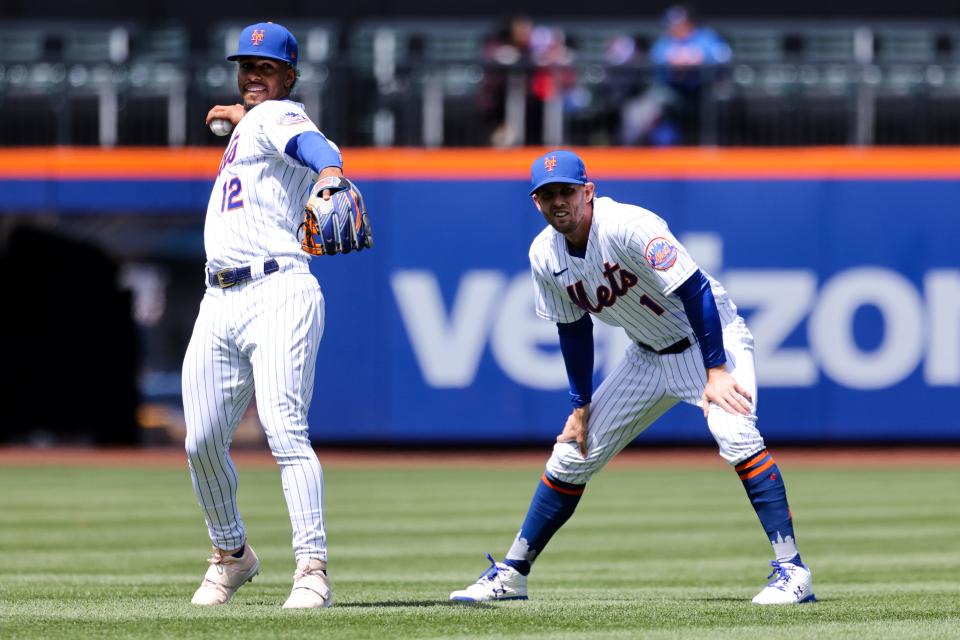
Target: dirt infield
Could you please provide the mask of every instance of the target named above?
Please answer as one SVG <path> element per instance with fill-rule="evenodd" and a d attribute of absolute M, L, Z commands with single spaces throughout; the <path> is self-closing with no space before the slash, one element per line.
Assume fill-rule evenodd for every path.
<path fill-rule="evenodd" d="M 545 463 L 550 451 L 545 447 L 543 451 L 526 450 L 501 452 L 487 451 L 466 452 L 459 450 L 442 451 L 342 450 L 317 448 L 322 464 L 333 466 L 374 467 L 465 466 L 493 465 L 518 468 L 539 466 Z M 771 451 L 778 461 L 788 467 L 866 467 L 877 468 L 900 467 L 960 467 L 960 447 L 911 448 L 853 448 L 831 449 L 786 448 Z M 166 467 L 186 465 L 185 454 L 177 448 L 117 449 L 0 447 L 0 466 L 33 466 L 37 465 Z M 607 466 L 614 467 L 691 467 L 718 466 L 724 464 L 715 451 L 708 449 L 648 449 L 633 447 L 622 452 Z M 238 450 L 231 454 L 239 466 L 271 466 L 275 464 L 268 450 Z"/>

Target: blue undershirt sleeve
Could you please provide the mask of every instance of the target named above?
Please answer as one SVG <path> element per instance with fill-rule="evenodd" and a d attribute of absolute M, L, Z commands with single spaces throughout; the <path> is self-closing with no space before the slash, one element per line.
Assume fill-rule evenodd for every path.
<path fill-rule="evenodd" d="M 568 377 L 571 401 L 574 407 L 581 407 L 591 403 L 592 395 L 594 356 L 593 325 L 590 314 L 586 313 L 577 321 L 570 323 L 557 323 L 560 347 Z"/>
<path fill-rule="evenodd" d="M 675 290 L 675 294 L 682 300 L 687 317 L 697 338 L 705 368 L 711 368 L 722 365 L 726 362 L 721 325 L 718 310 L 709 282 L 702 272 L 698 269 Z"/>
<path fill-rule="evenodd" d="M 292 137 L 286 145 L 285 153 L 319 174 L 324 168 L 334 166 L 342 169 L 342 158 L 340 152 L 334 148 L 321 133 L 313 131 L 308 131 Z"/>

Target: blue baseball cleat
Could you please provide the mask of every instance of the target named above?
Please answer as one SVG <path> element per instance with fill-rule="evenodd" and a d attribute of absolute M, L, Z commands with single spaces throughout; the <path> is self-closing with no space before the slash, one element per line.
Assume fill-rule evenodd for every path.
<path fill-rule="evenodd" d="M 812 573 L 805 565 L 782 562 L 772 561 L 773 572 L 767 577 L 772 579 L 765 588 L 753 598 L 752 603 L 764 605 L 799 604 L 816 601 L 812 586 Z"/>
<path fill-rule="evenodd" d="M 449 599 L 453 601 L 472 602 L 483 602 L 509 600 L 527 600 L 527 577 L 506 564 L 496 562 L 491 555 L 486 554 L 491 566 L 478 578 L 476 582 L 465 589 L 452 592 Z"/>

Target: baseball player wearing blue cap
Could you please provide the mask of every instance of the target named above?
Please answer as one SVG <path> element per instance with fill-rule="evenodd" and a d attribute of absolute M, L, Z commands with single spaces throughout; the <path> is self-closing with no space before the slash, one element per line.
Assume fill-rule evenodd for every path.
<path fill-rule="evenodd" d="M 661 218 L 645 209 L 598 196 L 581 159 L 571 151 L 557 149 L 535 160 L 531 170 L 533 202 L 549 225 L 534 239 L 529 252 L 538 315 L 557 324 L 561 350 L 569 381 L 573 409 L 557 439 L 520 530 L 502 563 L 487 555 L 492 565 L 474 584 L 450 594 L 450 599 L 473 602 L 527 598 L 527 575 L 555 532 L 572 516 L 588 480 L 662 414 L 681 400 L 701 407 L 722 458 L 735 468 L 774 550 L 772 579 L 752 601 L 757 604 L 794 604 L 813 601 L 812 578 L 797 549 L 783 479 L 756 426 L 756 383 L 752 336 L 720 282 L 701 271 Z M 592 316 L 625 330 L 632 343 L 615 369 L 594 391 Z"/>
<path fill-rule="evenodd" d="M 191 602 L 200 605 L 226 605 L 237 589 L 257 575 L 261 564 L 249 541 L 237 504 L 238 474 L 228 451 L 233 433 L 255 391 L 258 411 L 272 452 L 281 469 L 282 484 L 293 532 L 293 545 L 297 563 L 293 586 L 284 608 L 319 608 L 333 603 L 326 567 L 327 547 L 323 513 L 323 473 L 308 436 L 307 414 L 312 396 L 317 350 L 324 326 L 324 299 L 296 232 L 312 189 L 327 197 L 344 182 L 340 150 L 323 136 L 299 104 L 288 99 L 296 80 L 297 40 L 284 26 L 268 22 L 250 25 L 241 32 L 236 53 L 227 59 L 238 62 L 238 86 L 243 104 L 214 106 L 206 120 L 225 119 L 235 125 L 220 164 L 207 209 L 204 234 L 206 255 L 205 292 L 184 361 L 182 386 L 187 433 L 185 445 L 192 479 L 214 549 L 207 571 Z"/>

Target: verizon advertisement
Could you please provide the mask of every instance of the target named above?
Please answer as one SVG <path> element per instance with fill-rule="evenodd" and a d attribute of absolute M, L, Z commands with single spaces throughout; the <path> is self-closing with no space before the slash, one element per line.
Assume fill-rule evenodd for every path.
<path fill-rule="evenodd" d="M 597 181 L 599 193 L 653 210 L 665 219 L 704 270 L 722 281 L 756 337 L 760 428 L 768 440 L 781 442 L 920 441 L 960 440 L 960 418 L 955 410 L 960 381 L 960 183 L 947 180 L 701 180 Z M 373 181 L 363 184 L 377 243 L 374 251 L 313 262 L 327 301 L 327 326 L 320 353 L 311 422 L 312 435 L 320 441 L 425 441 L 550 442 L 568 413 L 567 382 L 554 325 L 535 316 L 527 246 L 544 224 L 520 181 Z M 655 442 L 711 441 L 701 415 L 692 407 L 678 405 L 640 437 Z M 596 382 L 616 365 L 629 341 L 621 330 L 595 322 Z"/>

